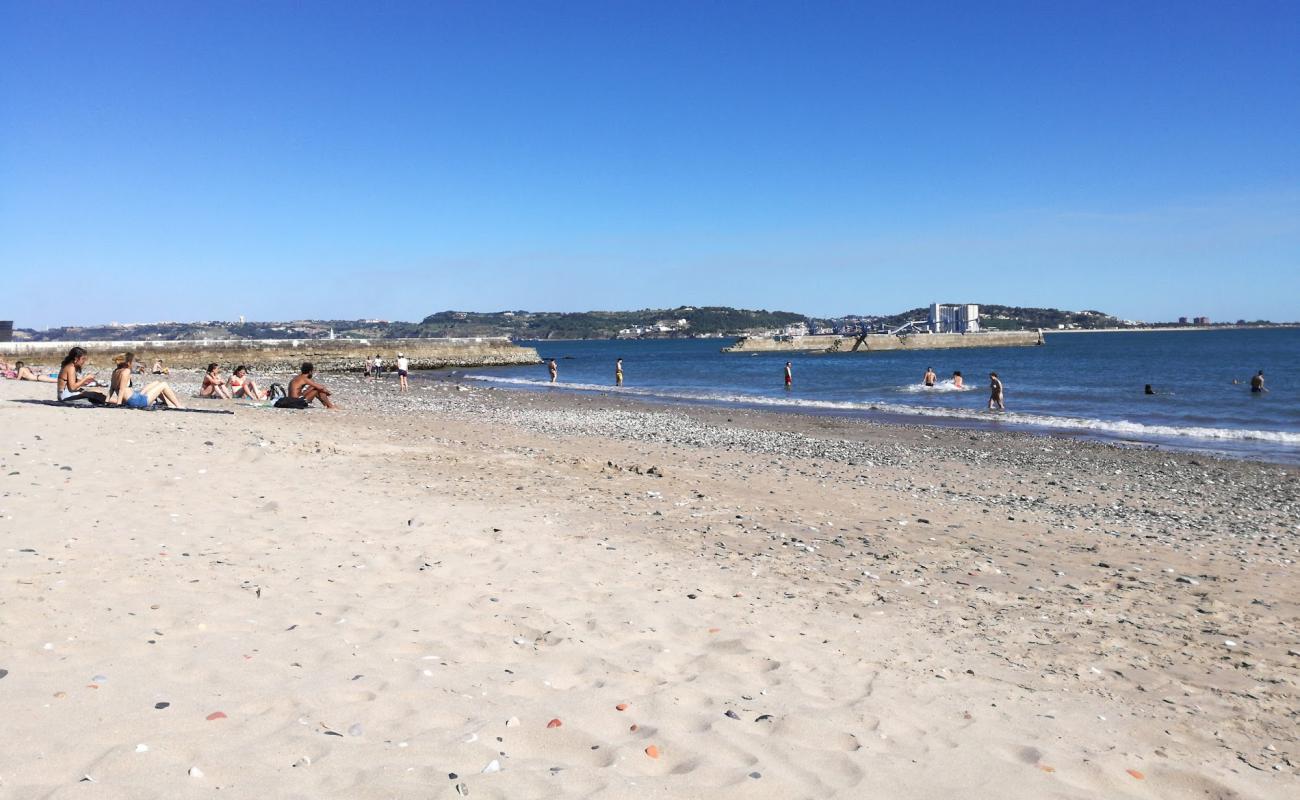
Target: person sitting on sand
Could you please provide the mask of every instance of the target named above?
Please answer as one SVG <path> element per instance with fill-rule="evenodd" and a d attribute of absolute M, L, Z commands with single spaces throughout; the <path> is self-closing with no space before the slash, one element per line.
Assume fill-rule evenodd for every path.
<path fill-rule="evenodd" d="M 923 377 L 923 384 L 927 387 L 934 387 L 938 377 L 932 367 L 928 367 Z"/>
<path fill-rule="evenodd" d="M 86 363 L 87 351 L 80 347 L 72 347 L 61 363 L 56 383 L 57 400 L 64 402 L 70 402 L 83 399 L 97 405 L 106 402 L 103 393 L 84 391 L 85 387 L 95 384 L 94 373 L 84 376 L 79 373 Z"/>
<path fill-rule="evenodd" d="M 37 373 L 27 366 L 24 361 L 18 361 L 15 365 L 15 379 L 22 381 L 47 382 L 55 382 L 55 379 L 43 373 Z"/>
<path fill-rule="evenodd" d="M 219 363 L 213 362 L 208 365 L 198 397 L 212 398 L 231 399 L 231 394 L 221 376 Z"/>
<path fill-rule="evenodd" d="M 1004 399 L 1004 388 L 1002 383 L 996 372 L 990 372 L 990 397 L 988 405 L 989 409 L 1005 410 Z"/>
<path fill-rule="evenodd" d="M 288 396 L 292 399 L 303 399 L 309 404 L 314 400 L 318 401 L 325 407 L 329 409 L 337 408 L 330 399 L 331 393 L 327 388 L 313 380 L 314 366 L 311 362 L 304 362 L 301 366 L 301 372 L 291 380 L 288 389 Z"/>
<path fill-rule="evenodd" d="M 260 400 L 268 399 L 266 393 L 260 391 L 251 377 L 247 376 L 247 369 L 244 365 L 240 365 L 235 368 L 228 383 L 229 389 L 233 398 Z"/>
<path fill-rule="evenodd" d="M 964 389 L 964 380 L 961 371 L 954 371 L 952 375 L 952 380 L 953 386 L 957 389 Z"/>
<path fill-rule="evenodd" d="M 131 383 L 135 354 L 128 352 L 120 365 L 114 370 L 110 382 L 110 393 L 107 402 L 113 405 L 122 405 L 137 409 L 147 409 L 160 399 L 170 408 L 183 408 L 173 389 L 165 381 L 154 381 L 139 390 L 133 390 Z"/>
<path fill-rule="evenodd" d="M 151 369 L 152 374 L 159 375 L 169 375 L 170 373 L 169 369 L 165 366 L 163 362 L 160 358 L 156 358 Z"/>

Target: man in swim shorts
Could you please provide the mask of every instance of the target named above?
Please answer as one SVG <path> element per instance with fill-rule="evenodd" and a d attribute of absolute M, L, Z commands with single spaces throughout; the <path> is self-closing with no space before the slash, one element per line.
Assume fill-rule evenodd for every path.
<path fill-rule="evenodd" d="M 926 387 L 933 387 L 937 379 L 937 376 L 932 367 L 928 367 L 923 377 L 923 382 Z"/>
<path fill-rule="evenodd" d="M 309 404 L 314 400 L 318 401 L 325 407 L 332 410 L 336 408 L 330 398 L 331 392 L 327 388 L 313 380 L 314 366 L 311 362 L 304 362 L 301 366 L 301 373 L 291 380 L 288 389 L 288 396 L 292 399 L 303 399 Z"/>
<path fill-rule="evenodd" d="M 1257 374 L 1251 378 L 1250 384 L 1252 393 L 1265 393 L 1269 391 L 1265 386 L 1264 370 L 1259 370 Z"/>

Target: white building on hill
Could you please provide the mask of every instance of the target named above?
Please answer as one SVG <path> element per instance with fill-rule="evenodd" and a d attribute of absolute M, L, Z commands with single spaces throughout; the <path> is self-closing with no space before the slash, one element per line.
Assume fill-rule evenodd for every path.
<path fill-rule="evenodd" d="M 975 304 L 945 304 L 933 303 L 930 308 L 928 324 L 931 332 L 938 333 L 973 333 L 980 331 L 979 318 L 979 306 Z"/>

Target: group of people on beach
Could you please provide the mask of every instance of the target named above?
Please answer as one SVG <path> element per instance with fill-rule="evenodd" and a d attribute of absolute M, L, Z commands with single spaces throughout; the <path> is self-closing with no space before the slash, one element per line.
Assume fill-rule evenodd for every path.
<path fill-rule="evenodd" d="M 380 380 L 384 377 L 385 365 L 381 354 L 377 353 L 371 358 L 366 360 L 363 364 L 363 371 L 367 378 L 374 381 Z M 399 391 L 409 391 L 409 385 L 408 380 L 410 368 L 409 359 L 401 352 L 396 353 L 395 367 L 399 382 Z"/>
<path fill-rule="evenodd" d="M 136 387 L 134 376 L 146 372 L 130 350 L 117 359 L 107 382 L 101 381 L 95 373 L 86 373 L 88 351 L 77 345 L 71 348 L 63 359 L 57 372 L 49 375 L 37 371 L 21 361 L 14 365 L 11 376 L 10 365 L 0 362 L 0 373 L 17 380 L 56 383 L 56 400 L 63 403 L 85 402 L 95 405 L 121 406 L 144 409 L 157 405 L 180 410 L 185 407 L 172 386 L 165 380 L 153 380 Z M 276 402 L 277 407 L 305 408 L 314 401 L 328 408 L 335 408 L 329 389 L 314 379 L 314 365 L 304 361 L 298 375 L 289 381 L 287 390 L 274 383 L 264 392 L 252 379 L 246 366 L 238 365 L 229 379 L 223 379 L 219 363 L 213 362 L 207 366 L 197 398 L 268 400 L 283 395 Z M 154 375 L 170 375 L 160 359 L 155 361 L 152 371 Z"/>

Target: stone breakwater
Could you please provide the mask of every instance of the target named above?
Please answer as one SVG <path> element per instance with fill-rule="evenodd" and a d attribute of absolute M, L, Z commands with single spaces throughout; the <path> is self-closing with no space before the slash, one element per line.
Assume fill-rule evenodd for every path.
<path fill-rule="evenodd" d="M 1041 331 L 989 331 L 969 334 L 944 333 L 880 334 L 868 334 L 864 336 L 812 335 L 779 338 L 771 337 L 742 337 L 729 347 L 723 348 L 723 352 L 873 352 L 877 351 L 1034 346 L 1043 345 L 1045 341 Z"/>
<path fill-rule="evenodd" d="M 210 362 L 220 363 L 227 371 L 240 363 L 257 372 L 294 372 L 303 361 L 311 361 L 319 371 L 339 372 L 360 371 L 365 361 L 379 354 L 390 370 L 398 353 L 403 353 L 410 361 L 412 369 L 538 364 L 541 360 L 533 348 L 520 346 L 505 338 L 480 338 L 343 340 L 339 339 L 243 340 L 14 342 L 0 344 L 0 355 L 7 360 L 24 360 L 44 366 L 55 364 L 74 346 L 84 347 L 89 353 L 89 360 L 98 370 L 111 366 L 112 359 L 130 350 L 148 367 L 154 359 L 161 359 L 169 368 L 202 369 Z"/>

